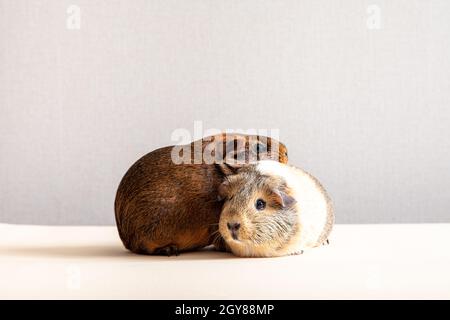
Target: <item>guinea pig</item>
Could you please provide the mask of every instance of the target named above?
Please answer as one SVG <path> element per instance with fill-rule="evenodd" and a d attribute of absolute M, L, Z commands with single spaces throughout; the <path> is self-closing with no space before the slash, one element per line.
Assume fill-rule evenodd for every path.
<path fill-rule="evenodd" d="M 219 231 L 225 243 L 216 243 L 217 249 L 230 251 L 237 256 L 248 257 L 272 257 L 304 253 L 303 250 L 315 247 L 327 242 L 334 223 L 334 215 L 331 201 L 325 190 L 316 178 L 301 169 L 274 161 L 267 160 L 246 166 L 238 170 L 237 174 L 227 176 L 224 182 L 219 187 L 219 196 L 225 200 L 219 223 Z"/>
<path fill-rule="evenodd" d="M 115 200 L 115 217 L 119 235 L 125 247 L 131 251 L 138 254 L 177 255 L 181 252 L 193 250 L 221 241 L 218 226 L 222 203 L 218 198 L 218 188 L 226 176 L 234 173 L 243 165 L 232 161 L 244 155 L 246 159 L 270 159 L 287 163 L 287 149 L 282 143 L 268 137 L 236 134 L 220 134 L 195 141 L 188 145 L 163 147 L 146 154 L 130 167 L 119 184 Z M 202 160 L 205 152 L 224 161 L 210 163 Z M 185 162 L 180 163 L 173 157 L 181 151 Z M 233 146 L 230 152 L 210 147 L 212 143 L 215 147 L 220 146 L 229 151 L 228 146 Z M 186 158 L 186 150 L 193 153 Z"/>

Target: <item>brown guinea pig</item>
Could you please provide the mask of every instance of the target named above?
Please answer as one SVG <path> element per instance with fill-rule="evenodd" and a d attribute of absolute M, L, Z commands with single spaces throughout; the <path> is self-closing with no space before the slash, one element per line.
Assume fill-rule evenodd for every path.
<path fill-rule="evenodd" d="M 271 159 L 285 163 L 287 162 L 287 148 L 276 140 L 267 137 L 236 134 L 220 134 L 192 142 L 190 145 L 165 147 L 153 151 L 144 156 L 131 166 L 119 184 L 115 201 L 115 218 L 120 237 L 125 247 L 134 253 L 170 255 L 185 251 L 193 250 L 221 242 L 218 225 L 222 204 L 218 196 L 218 188 L 228 174 L 235 173 L 235 169 L 243 164 L 232 161 L 243 157 L 251 160 Z M 207 153 L 223 161 L 213 163 L 202 161 L 202 156 Z M 187 161 L 177 164 L 179 159 L 173 159 L 182 150 L 182 158 Z M 193 152 L 186 158 L 186 150 Z M 211 145 L 217 146 L 211 152 Z"/>
<path fill-rule="evenodd" d="M 269 160 L 265 160 L 243 167 L 234 175 L 229 175 L 219 188 L 220 197 L 225 199 L 220 219 L 219 230 L 226 243 L 215 244 L 218 249 L 230 251 L 238 256 L 247 257 L 271 257 L 302 253 L 306 249 L 320 245 L 327 241 L 334 222 L 334 215 L 330 199 L 325 190 L 317 180 L 309 174 L 302 170 L 292 166 Z"/>

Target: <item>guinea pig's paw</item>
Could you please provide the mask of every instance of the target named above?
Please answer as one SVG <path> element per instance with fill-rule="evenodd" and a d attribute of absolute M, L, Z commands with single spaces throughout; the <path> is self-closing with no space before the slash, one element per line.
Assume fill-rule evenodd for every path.
<path fill-rule="evenodd" d="M 302 250 L 298 250 L 296 251 L 295 251 L 289 254 L 290 255 L 301 255 L 305 252 Z"/>
<path fill-rule="evenodd" d="M 327 239 L 321 244 L 324 245 L 329 245 L 330 242 L 329 239 Z"/>
<path fill-rule="evenodd" d="M 171 255 L 179 256 L 179 251 L 177 246 L 172 244 L 163 247 L 157 248 L 154 253 L 156 255 L 173 256 Z"/>

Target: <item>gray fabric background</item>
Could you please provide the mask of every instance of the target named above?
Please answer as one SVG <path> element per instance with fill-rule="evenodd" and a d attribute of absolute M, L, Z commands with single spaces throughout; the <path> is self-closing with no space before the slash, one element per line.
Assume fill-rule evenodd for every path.
<path fill-rule="evenodd" d="M 450 222 L 450 142 L 450 1 L 348 1 L 192 0 L 127 1 L 85 0 L 61 1 L 0 0 L 0 222 L 48 224 L 112 224 L 115 190 L 123 174 L 138 157 L 155 148 L 171 144 L 171 133 L 178 128 L 193 130 L 194 120 L 201 120 L 205 128 L 279 128 L 281 139 L 289 146 L 291 162 L 311 172 L 323 182 L 334 200 L 338 223 Z M 67 28 L 67 9 L 73 3 L 81 9 L 80 29 Z"/>

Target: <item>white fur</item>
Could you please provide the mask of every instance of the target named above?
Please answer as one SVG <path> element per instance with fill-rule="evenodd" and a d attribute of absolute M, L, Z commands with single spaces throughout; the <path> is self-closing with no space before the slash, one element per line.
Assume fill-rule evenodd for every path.
<path fill-rule="evenodd" d="M 297 201 L 296 205 L 299 213 L 300 235 L 290 249 L 291 253 L 316 246 L 327 222 L 328 210 L 329 210 L 328 199 L 323 189 L 311 176 L 301 169 L 270 160 L 264 160 L 257 163 L 256 170 L 263 174 L 271 175 L 280 177 L 285 180 L 288 186 L 292 190 L 293 196 Z"/>

